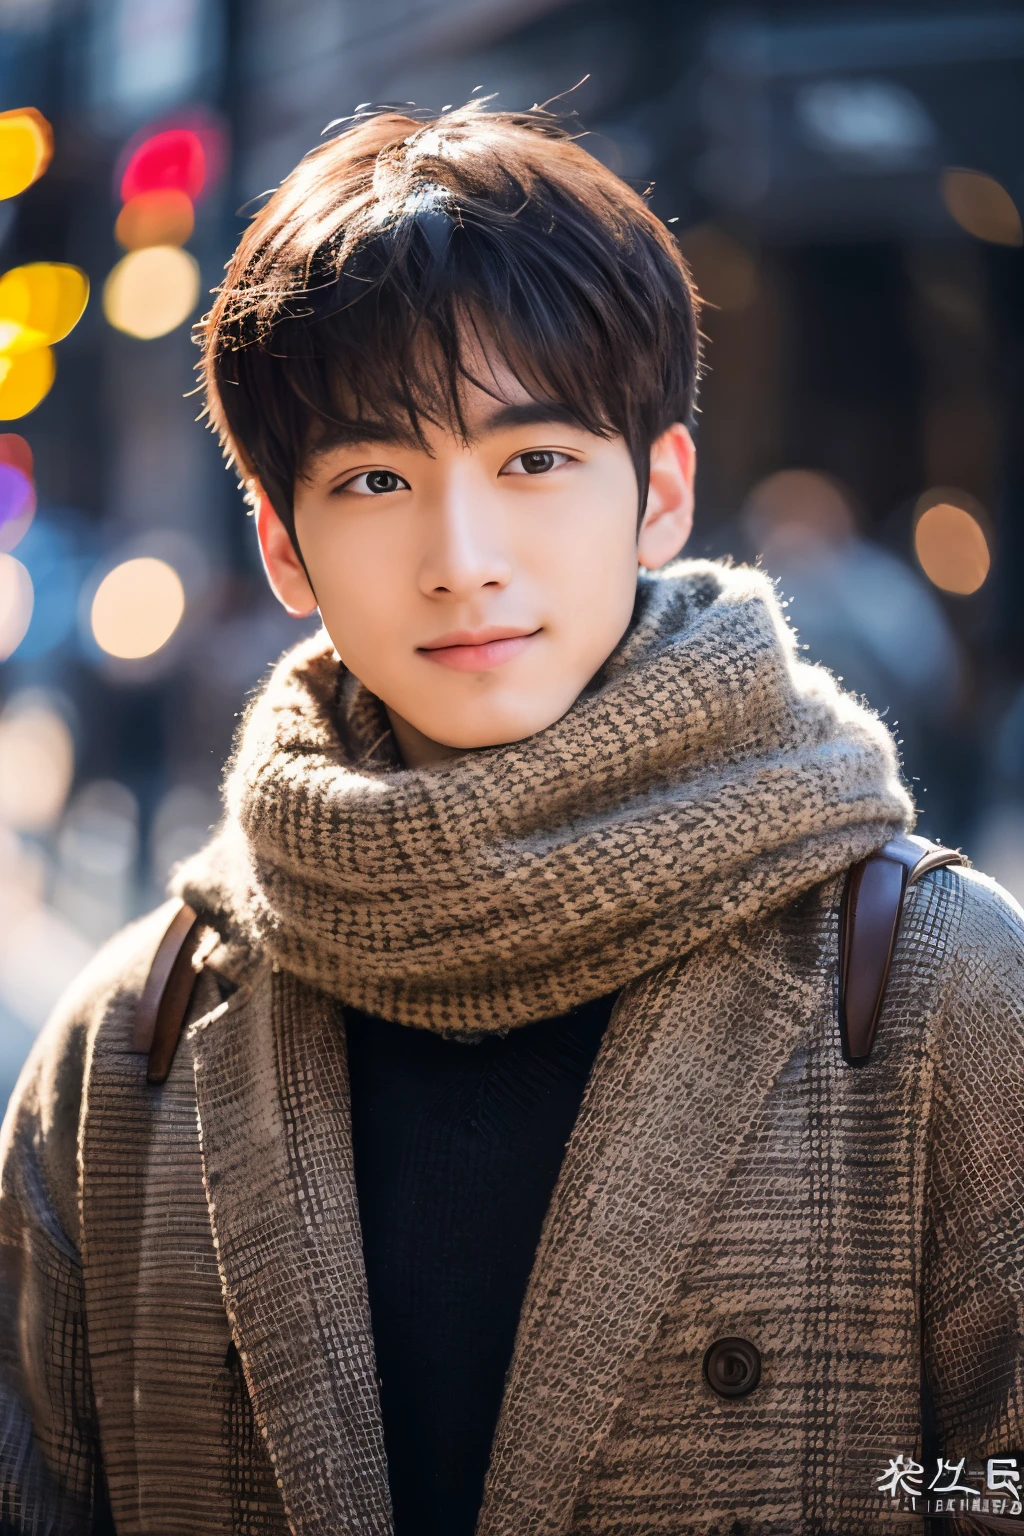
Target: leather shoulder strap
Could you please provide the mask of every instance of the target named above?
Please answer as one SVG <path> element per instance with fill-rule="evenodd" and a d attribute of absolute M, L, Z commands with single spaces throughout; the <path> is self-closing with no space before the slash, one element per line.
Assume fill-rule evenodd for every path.
<path fill-rule="evenodd" d="M 906 891 L 928 871 L 948 865 L 967 865 L 965 855 L 912 834 L 898 837 L 850 868 L 845 885 L 840 922 L 839 1022 L 843 1057 L 849 1065 L 863 1065 L 869 1059 L 884 998 Z"/>
<path fill-rule="evenodd" d="M 147 1081 L 152 1084 L 163 1083 L 169 1074 L 198 973 L 194 961 L 203 927 L 194 910 L 187 903 L 179 902 L 158 947 L 136 1009 L 132 1043 L 132 1051 L 148 1055 Z"/>

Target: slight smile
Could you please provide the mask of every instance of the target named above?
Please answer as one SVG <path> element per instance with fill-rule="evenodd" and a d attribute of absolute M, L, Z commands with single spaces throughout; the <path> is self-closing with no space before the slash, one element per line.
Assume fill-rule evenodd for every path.
<path fill-rule="evenodd" d="M 418 648 L 419 653 L 431 661 L 455 670 L 470 671 L 490 670 L 511 660 L 523 651 L 531 639 L 541 632 L 539 628 L 529 631 L 518 629 L 492 627 L 475 631 L 459 631 L 444 635 L 438 639 Z"/>

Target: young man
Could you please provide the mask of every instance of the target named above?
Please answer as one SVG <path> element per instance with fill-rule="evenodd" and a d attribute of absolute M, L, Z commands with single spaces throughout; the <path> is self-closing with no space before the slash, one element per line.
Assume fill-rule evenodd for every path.
<path fill-rule="evenodd" d="M 209 414 L 251 495 L 268 579 L 290 612 L 320 611 L 325 632 L 286 655 L 249 711 L 227 774 L 223 827 L 178 879 L 178 898 L 113 940 L 58 1011 L 25 1071 L 6 1121 L 2 1191 L 2 1512 L 11 1531 L 438 1536 L 873 1535 L 976 1495 L 975 1521 L 1012 1517 L 1024 1442 L 1022 914 L 993 884 L 904 839 L 913 817 L 887 730 L 825 673 L 800 661 L 769 582 L 757 571 L 675 559 L 691 527 L 697 347 L 694 298 L 673 241 L 642 201 L 544 116 L 462 110 L 431 122 L 373 115 L 311 153 L 252 220 L 202 333 Z"/>

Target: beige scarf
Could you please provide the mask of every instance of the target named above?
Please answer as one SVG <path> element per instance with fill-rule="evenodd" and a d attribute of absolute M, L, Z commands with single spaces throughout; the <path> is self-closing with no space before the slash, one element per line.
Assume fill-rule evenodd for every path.
<path fill-rule="evenodd" d="M 821 669 L 802 662 L 769 580 L 757 570 L 683 561 L 656 576 L 641 575 L 633 619 L 623 642 L 563 718 L 526 740 L 474 751 L 430 769 L 405 770 L 397 760 L 382 706 L 340 664 L 323 632 L 285 655 L 244 721 L 226 783 L 226 819 L 219 837 L 179 873 L 175 888 L 198 909 L 320 990 L 381 1017 L 450 1034 L 498 1030 L 557 1015 L 784 905 L 913 824 L 913 815 L 887 728 Z"/>

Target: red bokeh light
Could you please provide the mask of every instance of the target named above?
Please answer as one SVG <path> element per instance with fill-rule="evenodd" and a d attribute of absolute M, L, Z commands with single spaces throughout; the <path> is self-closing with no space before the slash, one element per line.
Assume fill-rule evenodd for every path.
<path fill-rule="evenodd" d="M 206 155 L 200 135 L 187 128 L 172 128 L 148 138 L 131 155 L 121 180 L 120 193 L 122 200 L 126 202 L 142 193 L 165 189 L 179 190 L 195 201 L 202 191 L 206 180 Z"/>
<path fill-rule="evenodd" d="M 2 433 L 0 437 L 0 464 L 8 464 L 20 471 L 30 482 L 33 477 L 33 456 L 31 447 L 23 436 L 13 433 Z"/>

